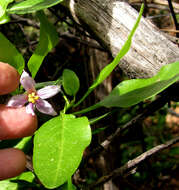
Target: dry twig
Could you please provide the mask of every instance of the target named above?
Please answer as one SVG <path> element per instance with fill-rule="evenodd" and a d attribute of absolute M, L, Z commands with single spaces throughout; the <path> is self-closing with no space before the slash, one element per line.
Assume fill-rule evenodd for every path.
<path fill-rule="evenodd" d="M 94 189 L 94 187 L 98 186 L 105 183 L 107 181 L 111 179 L 113 179 L 119 176 L 123 176 L 127 173 L 132 173 L 129 171 L 133 171 L 133 169 L 137 167 L 140 164 L 153 155 L 169 147 L 178 142 L 179 142 L 179 137 L 177 137 L 173 139 L 169 141 L 168 141 L 165 143 L 157 146 L 145 152 L 139 156 L 134 159 L 129 161 L 124 165 L 123 166 L 112 171 L 112 172 L 105 176 L 103 176 L 96 181 L 96 182 L 92 184 L 88 187 L 87 187 L 82 190 Z"/>

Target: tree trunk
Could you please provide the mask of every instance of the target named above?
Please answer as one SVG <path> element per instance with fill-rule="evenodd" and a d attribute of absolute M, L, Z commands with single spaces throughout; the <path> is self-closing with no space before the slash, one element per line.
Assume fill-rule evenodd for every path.
<path fill-rule="evenodd" d="M 70 11 L 75 21 L 82 25 L 86 28 L 89 33 L 93 35 L 98 42 L 104 47 L 111 52 L 111 54 L 115 57 L 120 50 L 133 26 L 136 20 L 138 15 L 137 11 L 128 4 L 126 2 L 122 2 L 118 0 L 65 0 L 64 2 Z M 179 49 L 177 45 L 172 42 L 148 20 L 144 18 L 142 18 L 138 28 L 133 39 L 131 48 L 127 54 L 118 65 L 130 78 L 145 78 L 150 77 L 156 74 L 162 66 L 179 60 Z"/>

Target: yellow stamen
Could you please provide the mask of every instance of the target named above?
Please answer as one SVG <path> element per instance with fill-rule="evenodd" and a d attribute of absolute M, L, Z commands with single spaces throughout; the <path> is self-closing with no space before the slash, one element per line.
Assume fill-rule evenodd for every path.
<path fill-rule="evenodd" d="M 35 94 L 35 92 L 30 93 L 32 94 L 28 94 L 28 102 L 33 103 L 33 105 L 36 101 L 37 100 L 39 99 L 39 96 Z"/>

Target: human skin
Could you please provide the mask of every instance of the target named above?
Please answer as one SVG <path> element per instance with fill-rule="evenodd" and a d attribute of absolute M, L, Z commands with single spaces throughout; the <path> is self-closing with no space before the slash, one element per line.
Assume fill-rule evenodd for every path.
<path fill-rule="evenodd" d="M 17 108 L 11 108 L 1 104 L 0 107 L 0 140 L 20 138 L 28 136 L 30 136 L 33 134 L 37 127 L 37 117 L 26 113 L 25 107 Z M 5 149 L 1 149 L 0 152 L 0 180 L 2 180 L 13 177 L 17 176 L 25 170 L 26 160 L 25 154 L 20 150 L 13 148 L 9 148 Z M 17 71 L 11 66 L 5 63 L 0 62 L 0 95 L 3 95 L 11 92 L 16 89 L 19 84 L 19 81 L 20 77 Z"/>
<path fill-rule="evenodd" d="M 13 91 L 18 87 L 19 83 L 19 81 L 20 77 L 18 73 L 13 67 L 8 64 L 0 62 L 0 74 L 1 72 L 0 77 L 0 95 L 3 95 Z"/>

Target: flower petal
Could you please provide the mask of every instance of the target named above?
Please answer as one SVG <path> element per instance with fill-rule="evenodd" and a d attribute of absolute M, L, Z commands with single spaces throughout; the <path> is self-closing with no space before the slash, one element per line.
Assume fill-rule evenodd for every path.
<path fill-rule="evenodd" d="M 46 114 L 54 116 L 57 115 L 57 114 L 51 105 L 52 104 L 50 104 L 46 101 L 42 99 L 38 99 L 40 100 L 37 100 L 36 105 L 36 107 L 38 110 L 39 111 Z"/>
<path fill-rule="evenodd" d="M 34 108 L 34 104 L 30 103 L 26 106 L 26 112 L 27 114 L 31 114 L 33 117 L 35 115 L 34 110 L 35 106 Z"/>
<path fill-rule="evenodd" d="M 47 86 L 37 91 L 37 95 L 42 99 L 46 99 L 51 97 L 57 94 L 60 90 L 61 89 L 59 85 L 49 85 L 51 86 Z"/>
<path fill-rule="evenodd" d="M 20 82 L 26 91 L 33 90 L 35 90 L 35 82 L 33 78 L 29 76 L 30 75 L 26 72 L 24 70 L 21 76 L 20 81 Z"/>
<path fill-rule="evenodd" d="M 11 97 L 12 98 L 8 101 L 7 106 L 10 107 L 22 107 L 27 101 L 27 95 L 25 94 L 21 94 L 23 95 L 18 95 Z"/>

